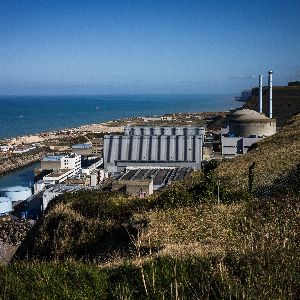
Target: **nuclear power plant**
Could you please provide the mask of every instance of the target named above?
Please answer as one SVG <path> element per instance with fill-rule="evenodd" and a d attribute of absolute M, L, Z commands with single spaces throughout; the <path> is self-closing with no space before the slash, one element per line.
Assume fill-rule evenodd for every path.
<path fill-rule="evenodd" d="M 104 167 L 111 173 L 123 171 L 128 167 L 145 168 L 157 167 L 155 168 L 176 167 L 189 167 L 195 169 L 201 168 L 203 142 L 205 131 L 205 127 L 138 127 L 126 127 L 124 130 L 124 135 L 106 135 L 104 138 L 104 147 L 103 149 Z"/>
<path fill-rule="evenodd" d="M 263 114 L 262 99 L 262 89 L 263 85 L 262 82 L 263 76 L 259 74 L 259 113 L 253 110 L 245 109 L 238 110 L 234 112 L 227 117 L 227 127 L 222 130 L 222 135 L 221 139 L 222 145 L 222 157 L 231 157 L 239 154 L 243 154 L 247 153 L 248 149 L 251 145 L 265 137 L 270 136 L 276 133 L 276 120 L 272 118 L 272 79 L 273 71 L 269 71 L 269 115 L 268 117 Z"/>

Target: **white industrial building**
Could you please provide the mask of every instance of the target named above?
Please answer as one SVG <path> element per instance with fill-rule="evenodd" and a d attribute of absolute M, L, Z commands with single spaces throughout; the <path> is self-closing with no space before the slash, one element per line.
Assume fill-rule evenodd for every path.
<path fill-rule="evenodd" d="M 80 172 L 82 174 L 90 175 L 92 173 L 97 169 L 103 164 L 103 158 L 95 157 L 89 157 L 89 158 L 82 161 Z"/>
<path fill-rule="evenodd" d="M 129 126 L 124 128 L 124 135 L 108 135 L 104 137 L 104 146 L 103 150 L 104 164 L 104 168 L 111 173 L 123 171 L 128 167 L 189 167 L 197 169 L 201 169 L 202 154 L 202 150 L 205 131 L 205 127 L 187 126 Z"/>
<path fill-rule="evenodd" d="M 86 143 L 82 144 L 76 144 L 72 145 L 72 152 L 78 154 L 76 155 L 80 155 L 87 156 L 92 154 L 92 143 Z"/>
<path fill-rule="evenodd" d="M 244 154 L 248 152 L 248 148 L 253 144 L 262 139 L 260 138 L 254 138 L 234 137 L 225 137 L 223 136 L 221 141 L 222 143 L 222 155 L 226 157 L 229 157 L 234 156 L 240 154 Z"/>
<path fill-rule="evenodd" d="M 174 167 L 189 167 L 197 169 L 201 168 L 202 155 L 203 135 L 128 135 L 123 136 L 119 135 L 108 135 L 104 137 L 104 146 L 103 150 L 104 154 L 104 168 L 108 170 L 111 173 L 122 171 L 124 171 L 126 167 L 131 166 Z"/>
<path fill-rule="evenodd" d="M 76 174 L 74 170 L 74 169 L 69 170 L 67 169 L 59 169 L 61 170 L 56 170 L 49 174 L 43 177 L 43 181 L 45 185 L 49 185 L 58 184 L 63 182 L 72 176 Z"/>
<path fill-rule="evenodd" d="M 81 165 L 81 156 L 74 153 L 70 154 L 62 155 L 52 155 L 43 157 L 41 161 L 41 170 L 53 170 L 66 169 L 71 170 L 72 168 L 75 172 L 79 172 Z"/>

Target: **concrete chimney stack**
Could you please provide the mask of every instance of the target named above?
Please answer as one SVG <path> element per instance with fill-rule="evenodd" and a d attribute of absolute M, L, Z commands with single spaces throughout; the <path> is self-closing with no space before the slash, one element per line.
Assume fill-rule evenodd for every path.
<path fill-rule="evenodd" d="M 269 72 L 269 118 L 272 118 L 272 77 L 273 71 L 269 71 L 268 74 Z"/>
<path fill-rule="evenodd" d="M 262 83 L 263 75 L 259 75 L 259 113 L 260 113 L 264 112 L 262 110 Z"/>

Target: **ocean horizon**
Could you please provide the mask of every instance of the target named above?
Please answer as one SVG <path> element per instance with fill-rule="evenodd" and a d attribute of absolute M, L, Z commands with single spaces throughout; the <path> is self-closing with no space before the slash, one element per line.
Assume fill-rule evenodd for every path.
<path fill-rule="evenodd" d="M 234 94 L 179 94 L 123 95 L 89 95 L 85 96 L 79 95 L 45 96 L 0 96 L 0 118 L 1 122 L 0 131 L 0 138 L 5 138 L 38 133 L 47 131 L 56 130 L 90 124 L 131 117 L 159 115 L 170 113 L 183 113 L 217 111 L 225 111 L 239 106 L 241 104 L 234 100 Z"/>

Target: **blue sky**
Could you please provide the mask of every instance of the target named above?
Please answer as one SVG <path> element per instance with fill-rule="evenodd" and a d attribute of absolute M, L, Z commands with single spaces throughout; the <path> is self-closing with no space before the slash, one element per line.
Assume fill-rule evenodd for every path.
<path fill-rule="evenodd" d="M 0 94 L 108 94 L 131 93 L 237 93 L 241 90 L 257 85 L 257 74 L 265 74 L 264 83 L 267 84 L 267 71 L 271 68 L 274 72 L 274 85 L 283 85 L 292 80 L 300 80 L 300 1 L 253 1 L 209 0 L 205 1 L 173 0 L 130 1 L 48 0 L 0 0 Z"/>

